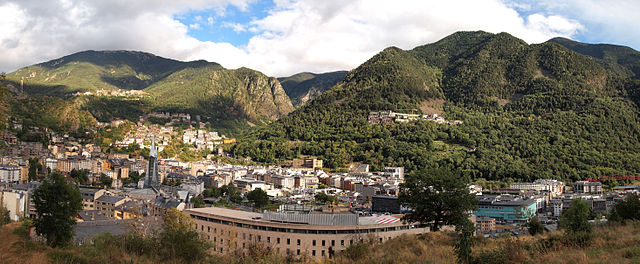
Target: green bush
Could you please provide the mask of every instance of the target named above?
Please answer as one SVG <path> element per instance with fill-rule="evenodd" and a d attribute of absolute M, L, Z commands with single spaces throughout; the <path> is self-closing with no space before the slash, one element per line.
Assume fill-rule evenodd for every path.
<path fill-rule="evenodd" d="M 139 234 L 132 232 L 128 232 L 121 236 L 121 238 L 123 241 L 125 249 L 128 253 L 140 256 L 147 255 L 152 255 L 157 253 L 158 243 L 153 239 L 144 237 Z"/>
<path fill-rule="evenodd" d="M 534 236 L 537 234 L 543 234 L 545 230 L 544 231 L 544 227 L 540 221 L 537 216 L 530 219 L 527 225 L 528 231 L 530 235 Z"/>
<path fill-rule="evenodd" d="M 357 242 L 347 247 L 343 252 L 343 254 L 350 259 L 354 261 L 360 260 L 368 254 L 370 253 L 370 245 L 366 243 L 362 242 Z"/>
<path fill-rule="evenodd" d="M 17 235 L 23 239 L 28 240 L 29 238 L 29 228 L 34 225 L 33 224 L 32 220 L 29 218 L 25 218 L 20 226 L 15 229 L 14 229 L 13 233 Z"/>
<path fill-rule="evenodd" d="M 85 264 L 92 263 L 92 261 L 89 261 L 86 257 L 77 255 L 73 252 L 69 250 L 65 249 L 54 249 L 48 253 L 47 256 L 51 259 L 51 263 L 78 264 Z"/>
<path fill-rule="evenodd" d="M 623 257 L 625 258 L 629 258 L 630 259 L 640 257 L 640 248 L 636 247 L 631 247 L 633 248 L 625 249 L 627 250 L 623 253 Z"/>

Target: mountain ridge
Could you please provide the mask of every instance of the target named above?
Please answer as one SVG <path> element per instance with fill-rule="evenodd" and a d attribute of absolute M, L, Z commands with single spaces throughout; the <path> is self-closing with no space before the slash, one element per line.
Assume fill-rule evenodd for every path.
<path fill-rule="evenodd" d="M 276 79 L 268 77 L 260 72 L 246 68 L 231 70 L 223 68 L 220 64 L 201 60 L 186 62 L 156 56 L 150 53 L 135 51 L 95 51 L 89 50 L 72 54 L 56 59 L 22 68 L 6 76 L 11 86 L 18 87 L 23 81 L 25 93 L 30 96 L 47 96 L 70 98 L 76 94 L 86 92 L 139 90 L 145 92 L 150 99 L 136 104 L 137 99 L 93 97 L 87 103 L 75 104 L 79 107 L 97 107 L 101 109 L 88 109 L 100 119 L 104 116 L 111 118 L 135 118 L 129 115 L 111 115 L 110 112 L 119 113 L 118 109 L 111 109 L 116 105 L 141 113 L 157 110 L 186 112 L 210 118 L 212 122 L 229 121 L 233 124 L 247 122 L 256 123 L 269 122 L 293 111 L 293 105 Z M 214 80 L 214 76 L 224 76 Z"/>
<path fill-rule="evenodd" d="M 347 74 L 343 81 L 285 117 L 250 134 L 231 150 L 234 155 L 242 157 L 249 156 L 255 161 L 276 162 L 302 155 L 320 157 L 328 168 L 341 168 L 353 163 L 369 163 L 375 171 L 387 166 L 402 166 L 409 172 L 423 167 L 458 166 L 472 179 L 528 181 L 537 178 L 577 180 L 592 176 L 640 172 L 640 167 L 635 164 L 640 158 L 635 149 L 640 147 L 640 132 L 638 102 L 638 84 L 605 68 L 595 60 L 556 43 L 529 44 L 506 33 L 495 34 L 479 31 L 455 33 L 436 42 L 405 50 L 392 47 L 385 49 Z M 425 121 L 389 124 L 369 124 L 367 118 L 370 112 L 387 110 L 423 114 L 439 113 L 448 120 L 463 120 L 461 126 Z M 269 144 L 268 150 L 258 147 Z"/>
<path fill-rule="evenodd" d="M 286 77 L 279 77 L 278 79 L 289 97 L 290 97 L 294 106 L 298 107 L 317 97 L 319 95 L 332 87 L 344 78 L 348 71 L 333 71 L 335 72 L 317 73 L 305 72 L 299 73 Z"/>

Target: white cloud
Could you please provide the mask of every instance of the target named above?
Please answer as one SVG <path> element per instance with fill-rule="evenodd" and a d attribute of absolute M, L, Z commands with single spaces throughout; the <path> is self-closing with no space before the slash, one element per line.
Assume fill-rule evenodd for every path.
<path fill-rule="evenodd" d="M 550 14 L 560 14 L 578 20 L 584 25 L 584 29 L 577 35 L 586 42 L 615 43 L 635 47 L 636 49 L 640 47 L 640 33 L 634 28 L 640 24 L 640 3 L 636 0 L 619 0 L 613 1 L 591 0 L 567 0 L 563 1 L 545 0 L 524 0 L 537 9 Z"/>
<path fill-rule="evenodd" d="M 460 30 L 484 30 L 490 32 L 507 32 L 530 43 L 541 42 L 556 36 L 570 37 L 593 29 L 584 25 L 582 16 L 567 13 L 539 12 L 523 17 L 516 10 L 533 10 L 543 4 L 549 9 L 555 2 L 513 4 L 499 0 L 465 0 L 439 1 L 413 0 L 357 0 L 351 1 L 275 0 L 276 6 L 263 18 L 244 25 L 224 21 L 226 7 L 232 5 L 245 12 L 254 0 L 122 0 L 100 1 L 62 0 L 49 1 L 29 0 L 0 0 L 0 58 L 0 71 L 11 71 L 23 66 L 55 58 L 86 49 L 123 49 L 147 51 L 161 56 L 184 60 L 203 59 L 217 62 L 228 68 L 245 66 L 262 71 L 270 75 L 281 76 L 303 71 L 319 72 L 354 68 L 384 48 L 393 45 L 405 49 L 432 42 Z M 200 41 L 188 35 L 188 29 L 212 24 L 219 22 L 239 32 L 250 32 L 256 34 L 245 46 L 237 47 L 230 44 Z M 173 18 L 189 10 L 215 9 L 216 16 L 195 18 L 193 25 L 185 25 Z M 626 9 L 621 15 L 633 17 L 638 10 L 621 4 L 604 7 L 607 12 Z M 589 19 L 595 21 L 622 20 L 605 12 L 595 11 Z M 606 5 L 594 0 L 587 0 L 586 9 L 596 9 Z M 569 9 L 560 3 L 555 7 L 559 10 Z"/>
<path fill-rule="evenodd" d="M 225 22 L 223 23 L 223 27 L 231 28 L 233 31 L 238 32 L 245 32 L 248 30 L 246 26 L 246 25 L 241 24 L 237 23 L 233 23 Z"/>
<path fill-rule="evenodd" d="M 353 68 L 384 48 L 392 45 L 405 49 L 432 42 L 459 30 L 483 30 L 496 33 L 506 31 L 531 43 L 542 42 L 556 36 L 570 37 L 583 28 L 580 23 L 560 16 L 546 16 L 538 13 L 523 19 L 517 12 L 500 1 L 412 1 L 362 0 L 345 2 L 321 1 L 279 1 L 275 10 L 268 17 L 252 22 L 263 33 L 251 39 L 247 48 L 253 66 L 260 69 L 268 69 L 271 73 L 287 74 L 302 71 L 323 71 Z"/>

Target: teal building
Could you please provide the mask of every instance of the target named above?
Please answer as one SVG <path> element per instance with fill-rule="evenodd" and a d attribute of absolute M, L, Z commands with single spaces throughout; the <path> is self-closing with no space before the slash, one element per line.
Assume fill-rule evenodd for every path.
<path fill-rule="evenodd" d="M 478 217 L 488 217 L 507 222 L 522 222 L 527 221 L 537 213 L 537 205 L 536 200 L 514 195 L 478 195 L 478 209 L 472 213 Z"/>

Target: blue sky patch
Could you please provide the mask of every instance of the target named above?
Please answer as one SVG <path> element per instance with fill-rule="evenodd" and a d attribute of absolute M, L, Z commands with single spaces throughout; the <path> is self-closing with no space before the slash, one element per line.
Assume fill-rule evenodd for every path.
<path fill-rule="evenodd" d="M 243 46 L 247 44 L 250 38 L 257 34 L 249 22 L 263 18 L 269 15 L 269 11 L 276 7 L 272 0 L 266 1 L 258 1 L 249 5 L 244 11 L 235 6 L 231 5 L 227 6 L 224 10 L 213 9 L 203 10 L 192 10 L 188 12 L 174 16 L 174 19 L 187 26 L 189 35 L 201 41 L 224 42 L 228 42 L 235 46 Z"/>

